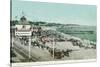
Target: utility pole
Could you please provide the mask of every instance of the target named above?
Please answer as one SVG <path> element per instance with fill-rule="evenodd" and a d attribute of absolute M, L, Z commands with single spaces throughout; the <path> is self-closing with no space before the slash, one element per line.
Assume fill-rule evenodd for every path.
<path fill-rule="evenodd" d="M 31 54 L 31 36 L 27 37 L 29 38 L 29 60 L 30 62 Z"/>
<path fill-rule="evenodd" d="M 54 53 L 54 47 L 55 49 L 54 44 L 55 44 L 54 41 L 55 42 L 53 37 L 53 60 L 54 58 L 55 60 Z"/>

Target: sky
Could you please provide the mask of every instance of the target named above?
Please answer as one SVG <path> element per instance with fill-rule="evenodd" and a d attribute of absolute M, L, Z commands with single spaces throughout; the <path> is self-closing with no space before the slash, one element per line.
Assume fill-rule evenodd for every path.
<path fill-rule="evenodd" d="M 56 23 L 69 24 L 73 24 L 88 25 L 94 25 L 92 26 L 96 25 L 96 17 L 97 19 L 96 14 L 97 11 L 96 10 L 96 5 L 83 5 L 75 4 L 59 3 L 52 3 L 40 2 L 30 1 L 16 0 L 12 0 L 12 9 L 11 13 L 12 11 L 11 17 L 12 15 L 12 20 L 17 19 L 19 20 L 20 17 L 24 15 L 24 17 L 25 15 L 27 19 L 31 21 L 42 21 L 52 23 Z"/>

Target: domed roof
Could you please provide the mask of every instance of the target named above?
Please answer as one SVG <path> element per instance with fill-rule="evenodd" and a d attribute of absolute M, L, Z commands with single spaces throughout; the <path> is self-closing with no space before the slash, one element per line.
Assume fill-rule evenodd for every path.
<path fill-rule="evenodd" d="M 23 16 L 20 18 L 20 20 L 18 24 L 25 25 L 29 25 L 29 23 L 26 18 L 27 17 Z"/>
<path fill-rule="evenodd" d="M 21 21 L 28 20 L 24 17 L 26 16 L 23 16 L 20 18 Z"/>

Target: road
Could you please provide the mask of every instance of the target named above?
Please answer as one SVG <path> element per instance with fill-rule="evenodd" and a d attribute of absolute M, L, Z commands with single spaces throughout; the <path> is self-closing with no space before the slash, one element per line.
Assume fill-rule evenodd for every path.
<path fill-rule="evenodd" d="M 18 53 L 18 54 L 22 56 L 17 56 L 19 57 L 17 58 L 20 59 L 20 62 L 30 62 L 43 61 L 53 60 L 53 59 L 50 55 L 50 53 L 46 50 L 42 50 L 42 49 L 31 46 L 30 45 L 31 49 L 30 54 L 30 59 L 29 56 L 29 47 L 30 46 L 21 44 L 21 42 L 18 38 L 14 38 L 13 36 L 12 40 L 13 38 L 12 42 L 13 40 L 12 44 L 13 42 L 13 47 L 14 51 Z M 21 59 L 21 57 L 25 58 L 23 59 Z"/>

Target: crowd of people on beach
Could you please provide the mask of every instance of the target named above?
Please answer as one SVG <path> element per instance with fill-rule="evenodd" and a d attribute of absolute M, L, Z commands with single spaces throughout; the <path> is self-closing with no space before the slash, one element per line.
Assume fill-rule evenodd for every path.
<path fill-rule="evenodd" d="M 66 38 L 60 34 L 57 34 L 57 32 L 48 30 L 44 31 L 40 29 L 42 28 L 38 27 L 37 31 L 36 28 L 32 33 L 32 39 L 31 44 L 33 47 L 37 47 L 44 50 L 44 49 L 48 50 L 48 51 L 53 58 L 54 55 L 55 59 L 60 59 L 65 56 L 69 57 L 70 56 L 70 52 L 74 51 L 71 49 L 61 50 L 57 48 L 50 47 L 47 45 L 45 44 L 48 42 L 52 43 L 53 42 L 63 42 L 70 41 L 73 45 L 74 46 L 79 46 L 81 49 L 83 47 L 87 49 L 87 48 L 91 48 L 96 49 L 96 44 L 92 42 L 88 42 L 90 43 L 87 45 L 85 41 L 85 43 L 81 40 L 79 39 L 80 40 L 73 38 L 69 38 L 69 40 L 66 36 Z M 21 43 L 27 46 L 29 41 L 27 40 L 30 40 L 26 37 L 21 37 L 23 38 L 20 38 Z M 87 46 L 83 45 L 86 44 Z M 90 46 L 92 47 L 89 47 Z"/>

